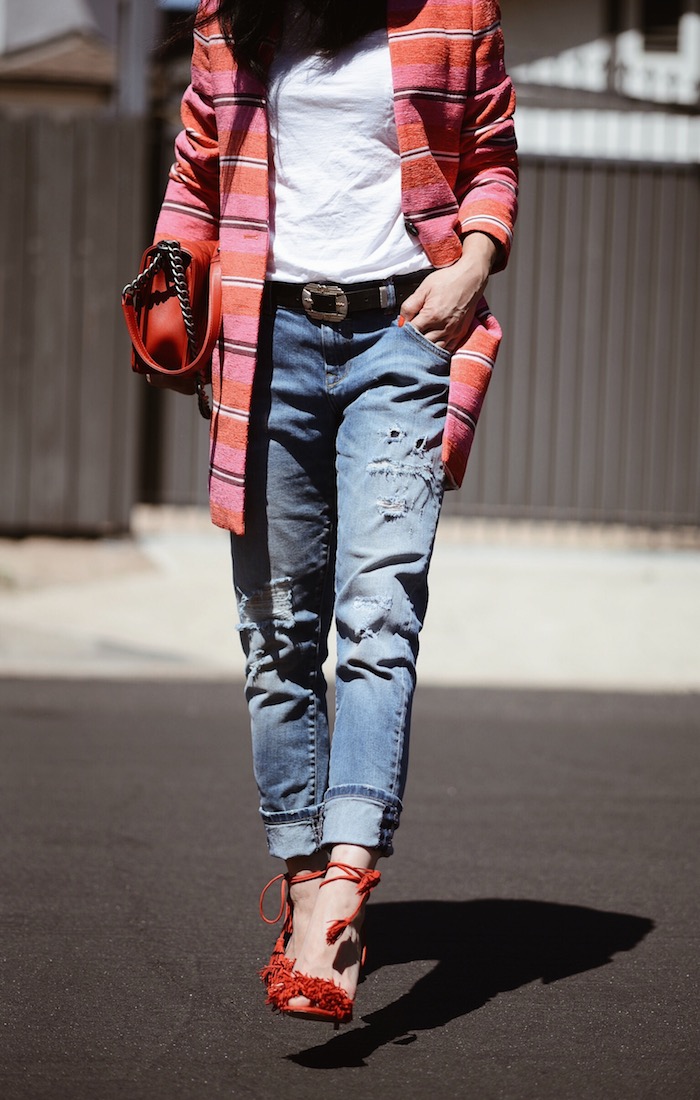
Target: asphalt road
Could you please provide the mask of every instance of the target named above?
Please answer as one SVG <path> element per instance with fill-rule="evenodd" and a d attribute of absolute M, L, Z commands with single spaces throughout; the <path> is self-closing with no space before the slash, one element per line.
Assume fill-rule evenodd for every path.
<path fill-rule="evenodd" d="M 274 934 L 256 915 L 259 889 L 278 867 L 266 857 L 250 770 L 246 717 L 238 686 L 196 682 L 36 681 L 0 680 L 3 973 L 0 1090 L 2 1100 L 217 1100 L 225 1097 L 285 1100 L 318 1097 L 472 1097 L 476 1100 L 683 1100 L 700 1097 L 698 942 L 700 699 L 697 695 L 658 696 L 423 688 L 416 704 L 411 775 L 402 825 L 367 914 L 368 962 L 352 1026 L 335 1033 L 329 1026 L 277 1018 L 266 1009 L 256 971 L 266 960 Z"/>

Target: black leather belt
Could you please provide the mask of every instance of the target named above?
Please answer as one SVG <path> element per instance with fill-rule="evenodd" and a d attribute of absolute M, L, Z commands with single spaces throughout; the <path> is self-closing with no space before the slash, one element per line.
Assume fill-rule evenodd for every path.
<path fill-rule="evenodd" d="M 304 285 L 277 281 L 268 281 L 265 286 L 263 301 L 264 308 L 271 309 L 276 306 L 304 312 L 311 318 L 326 321 L 342 321 L 349 313 L 367 310 L 398 308 L 417 288 L 431 269 L 413 273 L 394 276 L 390 279 L 342 285 L 311 282 Z"/>

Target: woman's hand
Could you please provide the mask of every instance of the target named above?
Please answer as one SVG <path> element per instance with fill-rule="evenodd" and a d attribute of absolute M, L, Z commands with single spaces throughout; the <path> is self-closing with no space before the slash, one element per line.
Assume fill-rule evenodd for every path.
<path fill-rule="evenodd" d="M 433 343 L 453 353 L 464 342 L 478 303 L 485 289 L 496 254 L 497 246 L 493 239 L 479 231 L 467 235 L 464 240 L 462 257 L 452 265 L 430 273 L 411 296 L 404 301 L 400 311 L 401 317 L 412 325 Z"/>

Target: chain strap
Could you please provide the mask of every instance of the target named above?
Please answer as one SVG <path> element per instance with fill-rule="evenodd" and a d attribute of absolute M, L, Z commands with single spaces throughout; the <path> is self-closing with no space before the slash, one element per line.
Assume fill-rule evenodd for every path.
<path fill-rule="evenodd" d="M 139 295 L 162 267 L 167 257 L 187 336 L 190 356 L 194 359 L 197 353 L 197 337 L 185 272 L 185 268 L 179 242 L 163 240 L 157 245 L 158 251 L 147 268 L 130 283 L 125 286 L 122 292 L 122 298 L 130 298 L 138 305 Z M 211 419 L 211 409 L 205 387 L 206 383 L 204 369 L 197 372 L 196 389 L 199 412 L 206 419 Z"/>
<path fill-rule="evenodd" d="M 154 258 L 146 269 L 142 272 L 130 283 L 125 286 L 122 291 L 122 298 L 129 299 L 133 299 L 136 304 L 139 298 L 139 294 L 152 279 L 157 272 L 162 267 L 163 261 L 163 257 L 159 252 Z"/>
<path fill-rule="evenodd" d="M 168 256 L 176 292 L 179 302 L 188 339 L 190 355 L 193 359 L 196 355 L 196 334 L 182 255 L 177 242 L 168 241 L 163 243 Z"/>

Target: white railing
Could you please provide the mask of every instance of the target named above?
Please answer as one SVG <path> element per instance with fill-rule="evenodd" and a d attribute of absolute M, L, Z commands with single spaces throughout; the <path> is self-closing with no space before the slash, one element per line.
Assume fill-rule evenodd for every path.
<path fill-rule="evenodd" d="M 516 125 L 520 151 L 525 154 L 552 156 L 580 157 L 676 164 L 700 164 L 700 116 L 674 115 L 658 111 L 625 111 L 586 109 L 555 109 L 523 107 L 516 111 Z"/>

